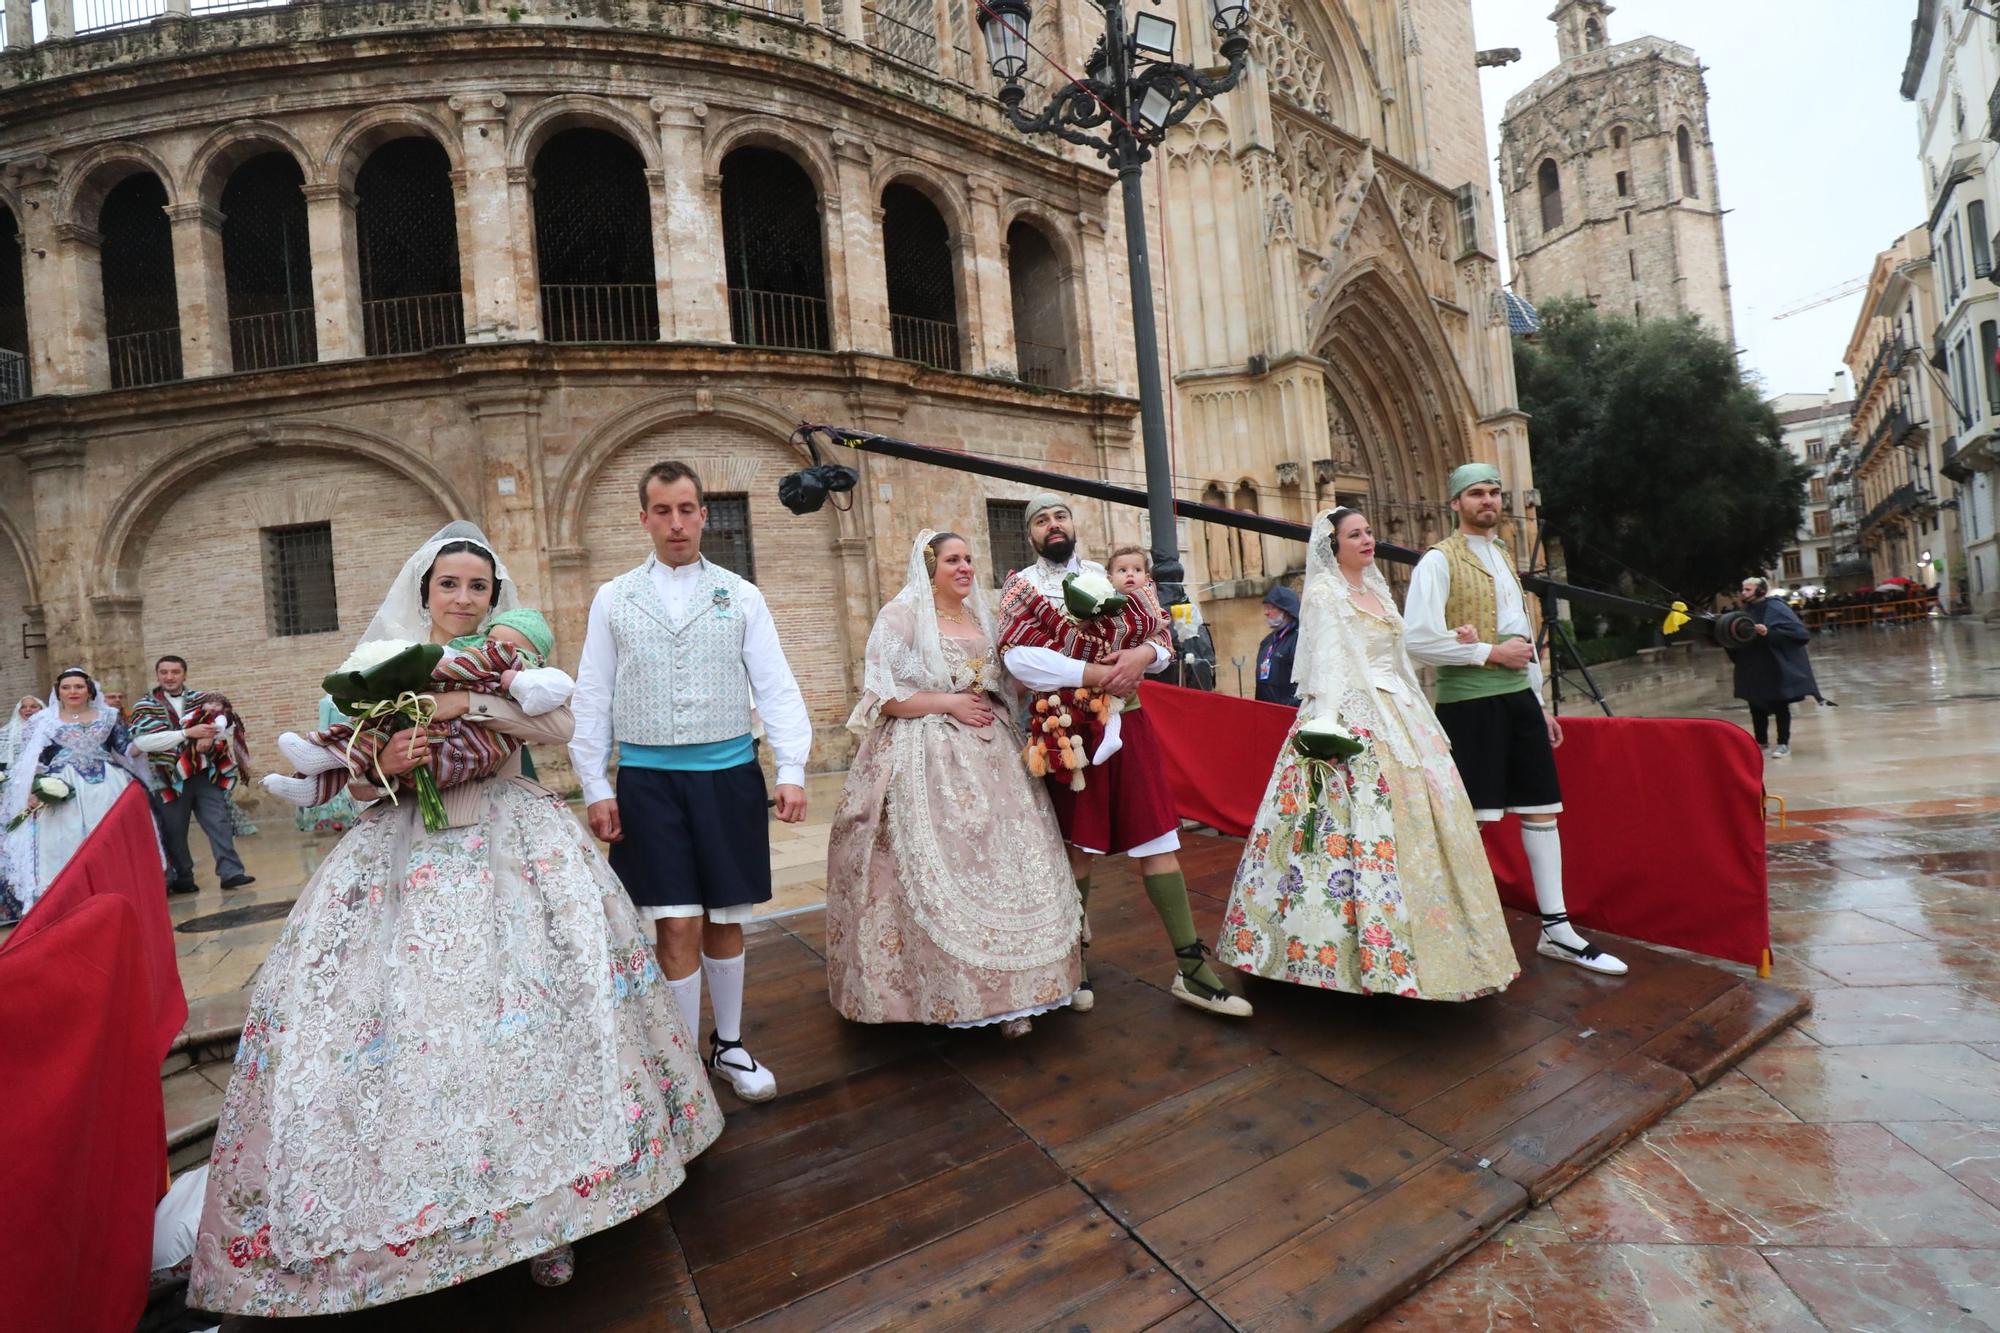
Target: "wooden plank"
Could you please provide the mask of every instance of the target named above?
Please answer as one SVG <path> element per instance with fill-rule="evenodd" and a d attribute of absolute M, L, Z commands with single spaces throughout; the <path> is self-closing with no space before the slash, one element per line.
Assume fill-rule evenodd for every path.
<path fill-rule="evenodd" d="M 928 1054 L 915 1054 L 792 1093 L 781 1084 L 781 1095 L 771 1102 L 739 1110 L 733 1108 L 726 1119 L 724 1133 L 693 1165 L 702 1172 L 723 1169 L 718 1165 L 736 1152 L 755 1148 L 777 1138 L 855 1110 L 904 1095 L 940 1079 L 953 1080 L 956 1074 L 945 1063 Z"/>
<path fill-rule="evenodd" d="M 1376 1067 L 1343 1086 L 1394 1114 L 1405 1114 L 1418 1105 L 1459 1086 L 1559 1033 L 1563 1029 L 1555 1020 L 1489 998 L 1455 1006 L 1433 1033 L 1412 1035 L 1402 1056 Z"/>
<path fill-rule="evenodd" d="M 1498 1137 L 1478 1150 L 1479 1157 L 1527 1189 L 1533 1201 L 1540 1203 L 1560 1191 L 1621 1144 L 1628 1141 L 1693 1094 L 1694 1086 L 1685 1074 L 1637 1054 L 1629 1055 L 1506 1128 Z"/>
<path fill-rule="evenodd" d="M 1232 1333 L 1230 1324 L 1205 1301 L 1197 1299 L 1149 1328 L 1146 1333 Z"/>
<path fill-rule="evenodd" d="M 1281 1153 L 1362 1112 L 1367 1104 L 1317 1077 L 1277 1059 L 1268 1059 L 1151 1107 L 1058 1150 L 1057 1157 L 1116 1218 L 1129 1225 L 1146 1220 Z"/>
<path fill-rule="evenodd" d="M 755 1151 L 736 1151 L 712 1163 L 698 1159 L 671 1210 L 692 1267 L 697 1273 L 728 1258 L 822 1223 L 855 1207 L 1020 1141 L 1019 1131 L 964 1081 L 943 1071 L 908 1091 L 817 1121 L 765 1142 Z"/>
<path fill-rule="evenodd" d="M 1245 1269 L 1206 1297 L 1237 1328 L 1319 1330 L 1354 1327 L 1403 1297 L 1527 1206 L 1526 1194 L 1518 1184 L 1452 1153 L 1364 1207 L 1313 1230 L 1292 1246 Z"/>
<path fill-rule="evenodd" d="M 951 1044 L 940 1049 L 947 1060 L 1037 1141 L 1053 1150 L 1114 1122 L 1257 1062 L 1267 1054 L 1254 1040 L 1254 1025 L 1205 1015 L 1109 968 L 1096 975 L 1097 1009 L 1063 1022 L 1060 1040 Z"/>
<path fill-rule="evenodd" d="M 829 1081 L 910 1055 L 924 1048 L 933 1035 L 914 1025 L 865 1025 L 850 1023 L 833 1011 L 822 990 L 816 989 L 763 1004 L 760 991 L 746 1004 L 744 1026 L 749 1046 L 777 1078 L 781 1099 Z M 719 1091 L 726 1113 L 733 1116 L 746 1106 L 719 1084 Z"/>
<path fill-rule="evenodd" d="M 1298 1239 L 1304 1233 L 1385 1185 L 1420 1168 L 1446 1151 L 1442 1144 L 1373 1108 L 1277 1155 L 1135 1228 L 1146 1244 L 1199 1292 L 1209 1293 L 1231 1273 Z"/>
<path fill-rule="evenodd" d="M 1576 1029 L 1595 1029 L 1601 1037 L 1622 1041 L 1629 1047 L 1652 1038 L 1683 1016 L 1700 1009 L 1738 984 L 1734 975 L 1684 958 L 1656 954 L 1642 960 L 1627 960 L 1633 969 L 1624 977 L 1606 978 L 1586 973 L 1593 984 L 1586 990 L 1571 990 L 1522 1006 Z M 1565 971 L 1580 972 L 1584 969 L 1559 964 Z"/>
<path fill-rule="evenodd" d="M 1805 1016 L 1811 1009 L 1810 996 L 1762 982 L 1745 981 L 1667 1029 L 1640 1048 L 1641 1053 L 1688 1076 L 1697 1087 L 1705 1087 L 1763 1043 Z"/>
<path fill-rule="evenodd" d="M 1627 1052 L 1563 1030 L 1417 1106 L 1404 1117 L 1412 1125 L 1458 1148 L 1471 1150 L 1517 1120 L 1574 1087 Z"/>
<path fill-rule="evenodd" d="M 1035 1145 L 1022 1139 L 994 1154 L 964 1162 L 949 1171 L 867 1202 L 827 1224 L 776 1240 L 704 1270 L 700 1278 L 715 1324 L 724 1328 L 759 1317 L 838 1283 L 850 1276 L 900 1257 L 1067 1181 L 1063 1172 Z"/>

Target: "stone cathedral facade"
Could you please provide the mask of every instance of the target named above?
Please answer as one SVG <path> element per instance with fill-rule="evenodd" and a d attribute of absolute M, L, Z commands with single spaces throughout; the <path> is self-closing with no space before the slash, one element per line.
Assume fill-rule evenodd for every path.
<path fill-rule="evenodd" d="M 183 0 L 50 0 L 6 8 L 0 78 L 0 315 L 0 693 L 45 693 L 51 670 L 80 662 L 131 695 L 161 652 L 189 657 L 195 683 L 230 692 L 259 742 L 312 721 L 319 678 L 346 654 L 408 551 L 448 518 L 473 518 L 495 538 L 525 601 L 549 610 L 563 664 L 575 662 L 591 590 L 645 555 L 634 481 L 660 457 L 690 459 L 712 492 L 709 554 L 765 587 L 816 723 L 815 769 L 841 768 L 866 635 L 921 526 L 964 532 L 996 580 L 1026 557 L 1018 519 L 1028 489 L 865 456 L 851 505 L 800 519 L 778 506 L 776 480 L 805 461 L 790 432 L 801 419 L 833 422 L 1137 485 L 1141 478 L 1125 237 L 1113 179 L 1092 156 L 1004 124 L 969 7 L 936 0 L 542 3 L 493 8 L 368 0 L 208 6 Z M 1532 496 L 1501 302 L 1469 7 L 1464 0 L 1272 0 L 1257 7 L 1253 65 L 1243 85 L 1176 130 L 1148 169 L 1157 310 L 1166 336 L 1180 494 L 1302 519 L 1338 498 L 1366 500 L 1384 537 L 1417 545 L 1443 531 L 1442 483 L 1456 462 L 1490 456 L 1511 470 L 1524 519 Z M 1302 549 L 1189 526 L 1186 552 L 1227 660 L 1256 646 L 1258 601 Z M 1036 39 L 1063 67 L 1081 68 L 1097 35 L 1072 4 L 1037 13 Z M 1142 513 L 1080 505 L 1089 546 L 1142 538 Z M 1203 8 L 1170 3 L 1185 60 L 1216 63 Z"/>
<path fill-rule="evenodd" d="M 1508 101 L 1501 125 L 1500 170 L 1515 291 L 1535 304 L 1560 296 L 1584 296 L 1605 312 L 1636 319 L 1693 315 L 1733 346 L 1733 321 L 1719 192 L 1701 63 L 1686 46 L 1651 37 L 1613 44 L 1608 24 L 1614 7 L 1602 0 L 1562 0 L 1551 16 L 1558 27 L 1559 66 Z"/>

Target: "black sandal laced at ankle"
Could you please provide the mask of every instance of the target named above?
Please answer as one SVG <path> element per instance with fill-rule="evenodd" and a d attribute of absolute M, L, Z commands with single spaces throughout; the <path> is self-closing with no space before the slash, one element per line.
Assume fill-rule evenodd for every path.
<path fill-rule="evenodd" d="M 1202 966 L 1213 954 L 1213 950 L 1202 941 L 1198 940 L 1184 948 L 1176 948 L 1175 955 L 1180 961 L 1178 967 L 1183 983 L 1203 999 L 1213 1001 L 1233 994 L 1221 986 L 1213 986 L 1199 979 L 1197 974 Z"/>
<path fill-rule="evenodd" d="M 1549 927 L 1567 923 L 1570 919 L 1569 914 L 1565 913 L 1541 914 L 1543 942 L 1561 950 L 1577 959 L 1588 962 L 1602 957 L 1602 951 L 1594 945 L 1587 943 L 1580 949 L 1548 936 Z"/>

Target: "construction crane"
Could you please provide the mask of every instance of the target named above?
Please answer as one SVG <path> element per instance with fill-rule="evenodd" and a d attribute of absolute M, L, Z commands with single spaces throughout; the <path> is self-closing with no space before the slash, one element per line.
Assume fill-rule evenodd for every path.
<path fill-rule="evenodd" d="M 1788 306 L 1775 313 L 1772 318 L 1775 322 L 1833 302 L 1866 289 L 1869 280 L 1866 276 L 1843 283 L 1838 286 Z"/>

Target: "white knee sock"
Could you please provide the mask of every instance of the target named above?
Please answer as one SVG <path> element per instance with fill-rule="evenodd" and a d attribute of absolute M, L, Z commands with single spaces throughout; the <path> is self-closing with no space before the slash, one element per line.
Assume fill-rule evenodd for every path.
<path fill-rule="evenodd" d="M 312 806 L 319 785 L 314 778 L 268 774 L 260 780 L 264 789 L 287 803 L 303 808 Z"/>
<path fill-rule="evenodd" d="M 1523 846 L 1531 869 L 1539 912 L 1545 917 L 1565 914 L 1566 910 L 1562 880 L 1562 856 L 1560 832 L 1556 822 L 1533 823 L 1523 820 L 1521 824 Z M 1587 942 L 1565 921 L 1551 925 L 1544 923 L 1544 933 L 1555 942 L 1574 948 L 1586 947 Z"/>
<path fill-rule="evenodd" d="M 668 979 L 668 984 L 691 1039 L 699 1044 L 702 983 L 702 971 L 698 969 L 686 977 L 678 979 Z"/>
<path fill-rule="evenodd" d="M 717 1037 L 723 1041 L 737 1041 L 741 1039 L 740 1029 L 744 981 L 744 959 L 742 955 L 724 959 L 711 958 L 704 952 L 702 956 L 702 970 L 707 975 Z"/>
<path fill-rule="evenodd" d="M 315 745 L 295 733 L 287 732 L 279 736 L 277 742 L 279 750 L 295 767 L 300 774 L 309 776 L 347 766 L 337 749 Z"/>

